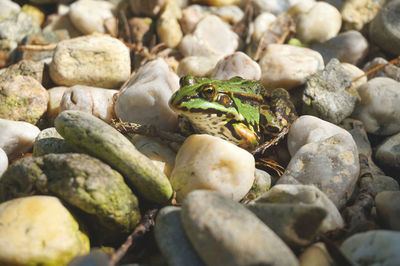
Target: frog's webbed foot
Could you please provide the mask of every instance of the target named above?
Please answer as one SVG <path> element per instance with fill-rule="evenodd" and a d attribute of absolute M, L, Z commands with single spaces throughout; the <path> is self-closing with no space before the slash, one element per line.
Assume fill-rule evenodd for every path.
<path fill-rule="evenodd" d="M 289 130 L 288 127 L 284 127 L 279 133 L 279 134 L 272 139 L 267 141 L 260 145 L 255 148 L 252 152 L 253 156 L 257 155 L 258 154 L 263 154 L 267 149 L 273 145 L 276 145 L 279 141 L 281 139 L 287 134 Z"/>

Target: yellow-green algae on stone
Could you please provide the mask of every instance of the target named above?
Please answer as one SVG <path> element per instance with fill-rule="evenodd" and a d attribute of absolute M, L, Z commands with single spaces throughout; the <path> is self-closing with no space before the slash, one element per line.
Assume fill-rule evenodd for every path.
<path fill-rule="evenodd" d="M 76 256 L 85 254 L 89 252 L 90 246 L 89 241 L 86 235 L 79 231 L 79 226 L 73 217 L 57 198 L 48 196 L 33 196 L 11 200 L 0 204 L 0 265 L 30 265 L 53 266 L 66 265 L 70 260 Z"/>
<path fill-rule="evenodd" d="M 120 172 L 135 189 L 146 199 L 157 203 L 164 204 L 171 198 L 173 193 L 171 185 L 166 175 L 159 170 L 151 161 L 151 160 L 138 151 L 129 140 L 115 129 L 106 123 L 90 114 L 74 110 L 69 110 L 61 113 L 55 120 L 55 126 L 57 130 L 72 147 L 89 153 L 92 155 L 101 159 Z"/>

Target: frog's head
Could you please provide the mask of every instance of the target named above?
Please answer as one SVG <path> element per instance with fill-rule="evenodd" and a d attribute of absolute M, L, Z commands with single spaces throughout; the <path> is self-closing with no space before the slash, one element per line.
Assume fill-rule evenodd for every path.
<path fill-rule="evenodd" d="M 230 118 L 240 120 L 242 120 L 241 116 L 238 111 L 236 104 L 229 93 L 229 89 L 223 86 L 227 86 L 225 80 L 225 84 L 219 80 L 201 77 L 195 77 L 190 75 L 180 78 L 180 89 L 173 94 L 169 102 L 170 107 L 177 113 L 189 118 L 201 115 L 202 116 L 209 114 L 214 114 L 220 117 Z"/>

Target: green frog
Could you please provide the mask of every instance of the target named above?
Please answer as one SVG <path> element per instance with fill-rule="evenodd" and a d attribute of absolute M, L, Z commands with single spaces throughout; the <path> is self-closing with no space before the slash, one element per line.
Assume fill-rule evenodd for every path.
<path fill-rule="evenodd" d="M 275 89 L 270 93 L 257 81 L 244 79 L 240 77 L 234 77 L 228 80 L 220 80 L 189 75 L 180 78 L 180 89 L 173 94 L 169 102 L 170 107 L 179 115 L 180 124 L 186 131 L 213 135 L 229 141 L 253 153 L 263 150 L 274 142 L 275 143 L 287 133 L 290 125 L 296 118 L 294 107 L 290 100 L 288 92 L 283 89 Z"/>

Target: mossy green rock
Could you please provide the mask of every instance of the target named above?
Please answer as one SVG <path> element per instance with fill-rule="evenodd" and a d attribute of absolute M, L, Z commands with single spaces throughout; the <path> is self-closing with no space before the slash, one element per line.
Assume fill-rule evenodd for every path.
<path fill-rule="evenodd" d="M 146 199 L 157 203 L 164 204 L 172 197 L 173 190 L 167 177 L 148 158 L 138 151 L 130 141 L 115 129 L 101 120 L 85 112 L 73 110 L 68 110 L 61 113 L 55 120 L 55 127 L 62 137 L 63 136 L 67 143 L 75 149 L 84 151 L 92 155 L 101 159 L 120 172 L 137 191 Z"/>
<path fill-rule="evenodd" d="M 66 142 L 63 138 L 56 130 L 54 127 L 50 127 L 41 131 L 36 138 L 34 143 L 33 150 L 33 156 L 40 156 L 52 153 L 64 153 L 73 152 L 73 150 Z"/>
<path fill-rule="evenodd" d="M 105 228 L 107 232 L 112 231 L 120 233 L 126 233 L 133 229 L 141 218 L 138 206 L 138 201 L 136 197 L 125 183 L 122 176 L 106 164 L 97 159 L 85 154 L 67 153 L 69 154 L 50 154 L 39 157 L 27 157 L 19 160 L 12 164 L 9 169 L 5 172 L 0 180 L 0 202 L 23 196 L 35 194 L 48 194 L 56 196 L 75 207 L 91 215 L 98 224 L 100 228 Z"/>

